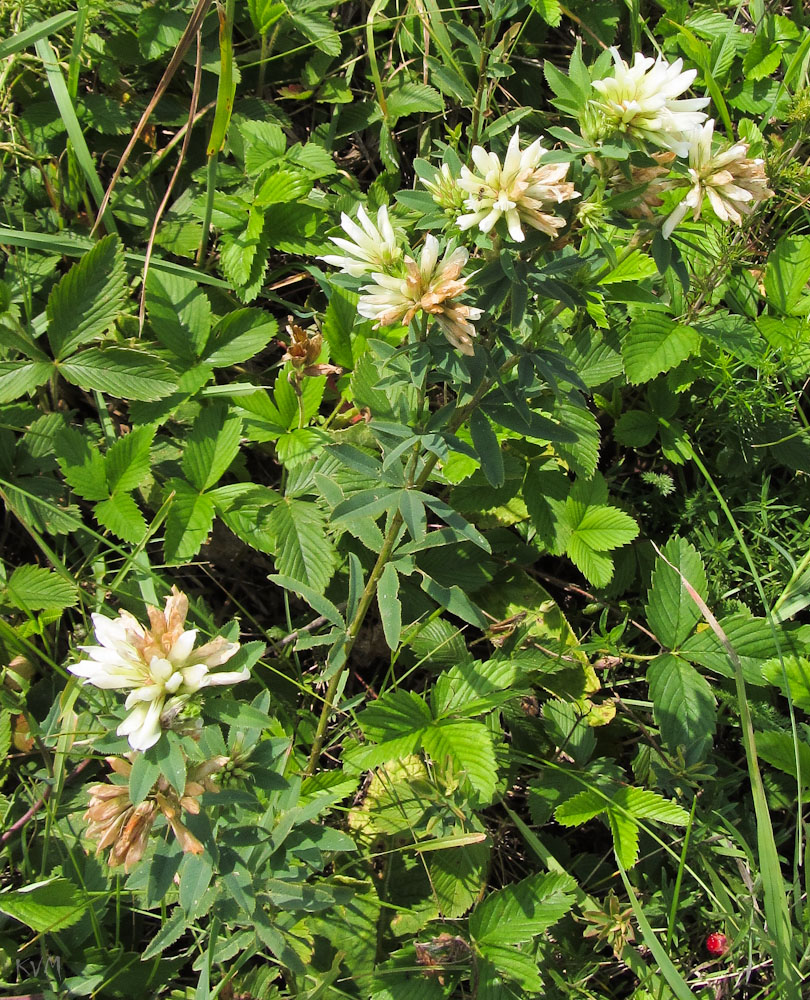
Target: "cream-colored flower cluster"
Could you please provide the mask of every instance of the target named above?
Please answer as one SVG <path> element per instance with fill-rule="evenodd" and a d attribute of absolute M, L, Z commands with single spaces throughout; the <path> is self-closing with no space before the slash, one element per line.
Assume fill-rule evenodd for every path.
<path fill-rule="evenodd" d="M 655 60 L 636 52 L 631 66 L 623 60 L 616 49 L 611 49 L 614 64 L 612 76 L 592 83 L 597 96 L 592 99 L 589 114 L 598 120 L 592 130 L 596 136 L 624 133 L 644 143 L 664 148 L 669 152 L 652 154 L 659 165 L 651 168 L 631 168 L 629 183 L 641 187 L 637 206 L 631 208 L 631 214 L 652 218 L 651 208 L 661 204 L 660 194 L 666 190 L 687 187 L 684 196 L 663 223 L 662 234 L 668 238 L 677 224 L 691 211 L 693 218 L 699 219 L 706 198 L 720 221 L 739 224 L 760 202 L 773 195 L 767 184 L 763 160 L 748 158 L 749 145 L 745 142 L 727 143 L 713 153 L 712 146 L 715 123 L 702 109 L 708 105 L 709 98 L 680 99 L 696 78 L 697 70 L 684 70 L 681 58 L 670 64 L 660 56 Z M 688 159 L 688 181 L 676 174 L 665 177 L 663 157 Z M 614 190 L 620 191 L 629 185 L 616 170 Z"/>
<path fill-rule="evenodd" d="M 211 672 L 233 657 L 240 645 L 220 637 L 195 649 L 197 630 L 184 628 L 188 607 L 187 597 L 174 586 L 162 612 L 154 607 L 147 608 L 151 627 L 145 628 L 129 612 L 121 611 L 115 620 L 96 613 L 92 617 L 97 645 L 80 647 L 89 657 L 69 666 L 70 671 L 98 688 L 129 691 L 125 704 L 129 714 L 116 730 L 118 735 L 126 736 L 133 750 L 144 751 L 158 742 L 166 722 L 176 715 L 194 694 L 208 686 L 228 685 L 249 679 L 249 671 Z"/>
<path fill-rule="evenodd" d="M 360 288 L 358 311 L 363 317 L 374 320 L 376 327 L 409 323 L 420 312 L 433 318 L 439 325 L 448 341 L 463 354 L 473 355 L 474 321 L 482 316 L 482 310 L 457 301 L 467 290 L 467 278 L 460 276 L 469 256 L 467 249 L 448 242 L 440 259 L 440 243 L 432 234 L 426 237 L 418 262 L 400 246 L 385 206 L 378 209 L 376 226 L 361 206 L 358 210 L 359 226 L 344 214 L 341 227 L 350 239 L 331 237 L 332 242 L 344 251 L 345 256 L 330 255 L 321 258 L 347 274 L 371 280 Z"/>

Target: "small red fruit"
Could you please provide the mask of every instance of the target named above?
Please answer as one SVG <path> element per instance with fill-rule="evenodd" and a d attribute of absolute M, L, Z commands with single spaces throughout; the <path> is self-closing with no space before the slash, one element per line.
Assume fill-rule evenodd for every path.
<path fill-rule="evenodd" d="M 705 946 L 708 952 L 713 956 L 720 956 L 726 953 L 728 949 L 728 941 L 726 935 L 718 932 L 713 932 L 706 937 Z"/>

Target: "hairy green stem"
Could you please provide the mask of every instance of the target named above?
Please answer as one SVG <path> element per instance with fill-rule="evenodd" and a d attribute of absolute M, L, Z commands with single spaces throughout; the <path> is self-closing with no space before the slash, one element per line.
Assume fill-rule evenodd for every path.
<path fill-rule="evenodd" d="M 402 514 L 398 510 L 392 517 L 381 549 L 359 601 L 354 616 L 348 626 L 344 660 L 331 679 L 328 685 L 307 765 L 304 774 L 311 777 L 317 766 L 325 741 L 329 718 L 333 711 L 341 680 L 348 665 L 354 644 L 377 591 L 377 585 L 396 545 L 403 522 Z M 518 356 L 513 356 L 502 365 L 496 378 L 483 380 L 468 402 L 458 410 L 449 424 L 450 433 L 454 433 L 477 406 L 495 382 L 518 363 Z M 409 468 L 408 482 L 410 486 L 420 490 L 426 485 L 438 461 L 438 456 L 432 452 L 427 458 L 421 471 L 416 479 L 412 479 L 417 464 L 414 460 Z M 413 457 L 418 460 L 418 452 Z"/>
<path fill-rule="evenodd" d="M 371 74 L 384 122 L 387 126 L 388 118 L 387 103 L 384 92 L 382 81 L 377 62 L 374 40 L 374 20 L 386 4 L 388 0 L 374 0 L 368 15 L 366 26 L 366 42 Z"/>
<path fill-rule="evenodd" d="M 470 129 L 469 144 L 470 149 L 477 144 L 479 132 L 483 97 L 486 84 L 486 69 L 493 30 L 493 22 L 489 21 L 485 27 L 482 41 L 478 75 L 478 85 L 473 107 L 472 120 Z"/>

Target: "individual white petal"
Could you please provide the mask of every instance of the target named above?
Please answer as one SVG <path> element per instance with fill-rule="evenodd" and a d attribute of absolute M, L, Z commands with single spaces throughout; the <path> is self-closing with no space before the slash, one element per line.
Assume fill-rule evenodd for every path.
<path fill-rule="evenodd" d="M 184 693 L 194 693 L 206 685 L 205 679 L 209 671 L 205 664 L 200 663 L 182 668 L 180 672 L 184 681 L 182 685 Z"/>
<path fill-rule="evenodd" d="M 426 237 L 420 260 L 420 273 L 424 284 L 429 283 L 435 269 L 438 259 L 439 243 L 435 236 L 429 233 Z"/>
<path fill-rule="evenodd" d="M 485 177 L 492 167 L 489 153 L 481 146 L 474 146 L 470 154 L 473 162 L 478 169 L 481 175 Z"/>
<path fill-rule="evenodd" d="M 198 632 L 195 628 L 183 632 L 180 636 L 173 644 L 167 658 L 170 663 L 174 665 L 185 663 L 191 653 L 195 643 Z"/>
<path fill-rule="evenodd" d="M 135 707 L 127 718 L 118 726 L 117 735 L 126 736 L 132 749 L 139 751 L 145 751 L 159 741 L 162 732 L 160 724 L 160 717 L 162 713 L 163 704 L 162 700 L 156 700 L 149 704 L 141 704 Z"/>
<path fill-rule="evenodd" d="M 668 239 L 675 228 L 685 217 L 688 211 L 689 207 L 684 200 L 678 204 L 668 216 L 663 224 L 661 232 L 664 238 Z"/>
<path fill-rule="evenodd" d="M 515 208 L 506 211 L 505 216 L 509 233 L 513 240 L 517 242 L 523 242 L 525 237 L 521 227 L 519 214 Z"/>
<path fill-rule="evenodd" d="M 247 667 L 239 671 L 221 672 L 209 673 L 206 677 L 205 682 L 205 686 L 223 686 L 238 683 L 250 679 L 250 671 Z"/>

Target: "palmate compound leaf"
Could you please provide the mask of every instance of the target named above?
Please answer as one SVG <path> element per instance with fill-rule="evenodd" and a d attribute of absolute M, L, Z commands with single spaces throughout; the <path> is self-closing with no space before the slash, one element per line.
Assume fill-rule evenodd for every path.
<path fill-rule="evenodd" d="M 559 540 L 568 556 L 587 578 L 597 586 L 605 586 L 611 579 L 613 572 L 613 561 L 606 553 L 627 543 L 638 535 L 638 526 L 632 517 L 620 509 L 606 504 L 606 487 L 601 476 L 597 475 L 591 480 L 579 480 L 574 484 L 563 509 L 563 515 L 558 526 Z"/>
<path fill-rule="evenodd" d="M 703 615 L 684 584 L 682 576 L 705 601 L 707 594 L 707 580 L 701 557 L 693 545 L 684 539 L 675 536 L 667 542 L 656 561 L 645 609 L 649 625 L 661 643 L 671 649 L 677 648 L 690 634 Z"/>
<path fill-rule="evenodd" d="M 46 311 L 48 322 L 47 336 L 55 358 L 59 360 L 70 354 L 80 345 L 99 339 L 110 330 L 123 307 L 127 291 L 123 252 L 117 237 L 111 235 L 103 238 L 90 250 L 59 281 L 49 295 Z"/>
<path fill-rule="evenodd" d="M 278 502 L 268 517 L 267 526 L 274 538 L 276 567 L 279 573 L 300 580 L 320 594 L 324 592 L 334 571 L 335 563 L 335 552 L 331 540 L 327 537 L 325 517 L 314 503 L 285 497 Z"/>
<path fill-rule="evenodd" d="M 554 812 L 555 819 L 563 826 L 579 826 L 606 811 L 613 837 L 616 856 L 625 868 L 632 867 L 637 861 L 638 849 L 639 820 L 649 820 L 674 825 L 687 825 L 689 818 L 688 811 L 650 790 L 624 785 L 609 797 L 594 789 L 586 789 L 562 803 Z"/>
<path fill-rule="evenodd" d="M 681 658 L 670 654 L 658 657 L 650 663 L 647 673 L 650 697 L 653 703 L 655 721 L 659 726 L 664 745 L 670 750 L 677 751 L 680 747 L 687 766 L 703 761 L 711 745 L 716 723 L 716 704 L 709 683 L 693 666 Z"/>
<path fill-rule="evenodd" d="M 469 920 L 470 934 L 477 944 L 485 951 L 487 945 L 500 946 L 525 943 L 548 928 L 569 911 L 574 901 L 575 882 L 568 874 L 556 874 L 534 875 L 519 882 L 489 894 L 475 909 Z"/>

